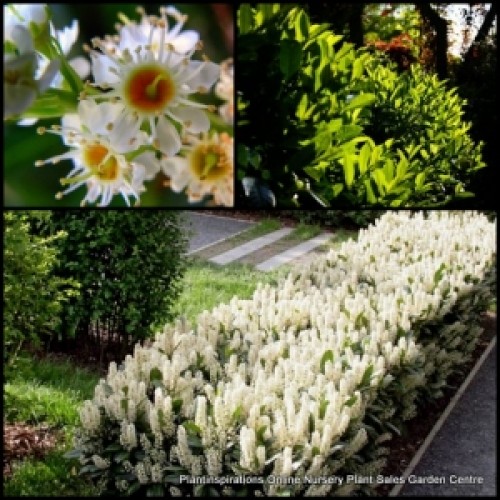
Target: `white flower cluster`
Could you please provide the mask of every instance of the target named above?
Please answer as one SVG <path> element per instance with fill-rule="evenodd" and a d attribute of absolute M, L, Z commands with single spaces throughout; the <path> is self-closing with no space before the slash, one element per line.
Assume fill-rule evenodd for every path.
<path fill-rule="evenodd" d="M 135 443 L 131 429 L 138 423 L 173 443 L 169 457 L 192 475 L 222 473 L 231 453 L 237 452 L 232 468 L 252 475 L 265 473 L 282 476 L 331 473 L 331 467 L 342 467 L 342 461 L 332 458 L 342 447 L 348 456 L 365 446 L 367 437 L 364 429 L 356 431 L 348 444 L 338 445 L 352 429 L 351 424 L 360 421 L 378 391 L 391 386 L 391 374 L 406 366 L 423 366 L 430 359 L 413 327 L 420 321 L 437 321 L 474 288 L 471 277 L 481 282 L 492 268 L 496 251 L 495 226 L 483 216 L 473 213 L 432 212 L 428 215 L 388 212 L 375 225 L 360 233 L 357 242 L 349 241 L 308 267 L 290 274 L 278 287 L 259 286 L 250 300 L 234 299 L 200 315 L 195 329 L 184 320 L 165 327 L 150 347 L 136 346 L 133 356 L 128 356 L 121 371 L 112 363 L 107 379 L 97 385 L 93 402 L 86 402 L 81 414 L 83 428 L 93 435 L 97 424 L 97 409 L 104 410 L 107 419 L 122 426 L 121 442 L 130 448 Z M 203 455 L 193 452 L 189 439 L 198 439 L 203 448 Z M 414 378 L 408 389 L 425 384 L 426 372 Z M 279 494 L 279 485 L 267 484 L 263 487 L 267 495 Z M 154 379 L 156 387 L 153 398 L 147 394 Z"/>
<path fill-rule="evenodd" d="M 221 66 L 211 61 L 203 54 L 200 59 L 194 55 L 203 48 L 198 32 L 183 29 L 188 18 L 172 6 L 160 9 L 160 16 L 148 16 L 140 7 L 141 21 L 133 21 L 121 16 L 125 23 L 118 26 L 118 34 L 92 40 L 93 48 L 85 46 L 90 55 L 93 83 L 80 81 L 83 75 L 73 74 L 72 89 L 64 94 L 66 100 L 74 100 L 74 111 L 64 113 L 60 126 L 39 127 L 38 134 L 50 133 L 60 135 L 69 151 L 45 160 L 38 160 L 35 165 L 40 166 L 68 159 L 73 160 L 74 168 L 60 182 L 66 188 L 55 196 L 59 198 L 83 186 L 88 189 L 81 203 L 108 206 L 116 195 L 121 195 L 128 207 L 132 198 L 138 204 L 146 183 L 162 173 L 169 178 L 164 185 L 175 192 L 185 192 L 190 203 L 205 201 L 216 205 L 233 206 L 233 130 L 232 93 L 233 72 L 230 61 L 224 61 Z M 55 76 L 61 64 L 69 71 L 64 57 L 77 37 L 78 25 L 68 32 L 58 32 L 48 25 L 49 10 L 47 5 L 12 4 L 3 8 L 7 23 L 4 38 L 4 95 L 5 99 L 4 118 L 10 118 L 24 111 L 48 86 Z M 214 129 L 216 106 L 201 103 L 199 96 L 210 92 L 225 102 L 219 110 L 222 126 Z M 44 35 L 47 56 L 35 53 L 28 25 L 34 25 L 39 38 Z M 36 81 L 37 57 L 44 58 L 40 65 L 46 72 Z M 53 97 L 57 100 L 63 94 L 55 93 Z M 62 85 L 60 77 L 56 85 Z"/>

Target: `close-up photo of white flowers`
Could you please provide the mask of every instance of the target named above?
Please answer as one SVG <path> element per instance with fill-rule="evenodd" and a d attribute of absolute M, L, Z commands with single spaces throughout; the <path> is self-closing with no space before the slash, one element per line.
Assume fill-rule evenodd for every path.
<path fill-rule="evenodd" d="M 4 206 L 75 207 L 81 206 L 146 207 L 230 207 L 234 205 L 233 125 L 233 7 L 229 4 L 210 4 L 148 5 L 146 9 L 135 4 L 103 4 L 90 7 L 76 4 L 4 4 Z"/>

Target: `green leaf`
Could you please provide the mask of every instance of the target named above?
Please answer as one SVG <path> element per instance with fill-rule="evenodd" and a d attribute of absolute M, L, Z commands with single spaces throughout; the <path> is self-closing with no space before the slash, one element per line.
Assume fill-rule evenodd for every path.
<path fill-rule="evenodd" d="M 360 58 L 358 58 L 354 61 L 352 75 L 351 80 L 355 80 L 361 77 L 363 73 L 364 67 L 363 60 Z"/>
<path fill-rule="evenodd" d="M 329 400 L 323 399 L 320 401 L 319 414 L 320 419 L 323 419 L 326 413 L 326 410 L 329 404 Z"/>
<path fill-rule="evenodd" d="M 81 457 L 83 453 L 83 451 L 79 449 L 74 449 L 67 452 L 63 455 L 64 458 L 69 459 L 77 459 Z"/>
<path fill-rule="evenodd" d="M 365 143 L 362 147 L 360 151 L 358 161 L 360 173 L 361 175 L 365 173 L 366 172 L 368 168 L 371 151 L 369 143 Z"/>
<path fill-rule="evenodd" d="M 366 369 L 361 380 L 360 385 L 362 387 L 364 387 L 369 386 L 370 382 L 374 369 L 373 365 L 370 364 Z"/>
<path fill-rule="evenodd" d="M 415 179 L 415 186 L 417 190 L 423 189 L 421 188 L 423 187 L 425 180 L 426 176 L 426 172 L 422 172 L 418 174 L 417 175 Z"/>
<path fill-rule="evenodd" d="M 320 370 L 322 374 L 325 374 L 325 366 L 328 361 L 332 362 L 333 364 L 334 356 L 333 352 L 332 350 L 328 350 L 326 351 L 325 351 L 320 361 Z"/>
<path fill-rule="evenodd" d="M 408 167 L 408 161 L 401 150 L 397 150 L 400 157 L 400 160 L 397 166 L 396 171 L 396 177 L 399 181 L 403 180 L 403 179 L 406 174 Z"/>
<path fill-rule="evenodd" d="M 353 98 L 347 105 L 344 109 L 344 111 L 368 106 L 374 102 L 375 102 L 376 98 L 374 94 L 367 93 L 365 94 L 361 94 Z"/>
<path fill-rule="evenodd" d="M 188 435 L 193 435 L 197 436 L 201 434 L 201 429 L 192 421 L 186 421 L 182 423 L 182 424 L 186 430 Z"/>
<path fill-rule="evenodd" d="M 338 196 L 343 190 L 344 188 L 344 184 L 338 183 L 334 185 L 332 189 L 333 191 L 333 196 L 334 198 Z"/>
<path fill-rule="evenodd" d="M 280 41 L 280 46 L 279 61 L 280 69 L 286 81 L 297 72 L 300 67 L 302 54 L 302 50 L 301 46 L 296 40 L 284 39 Z"/>
<path fill-rule="evenodd" d="M 353 155 L 346 155 L 343 160 L 343 166 L 344 172 L 345 182 L 348 188 L 352 186 L 354 179 L 355 173 L 355 169 L 354 162 L 356 157 Z"/>
<path fill-rule="evenodd" d="M 297 41 L 301 42 L 307 39 L 309 35 L 309 30 L 310 24 L 309 19 L 306 13 L 302 10 L 300 10 L 295 23 L 295 37 Z"/>
<path fill-rule="evenodd" d="M 161 370 L 157 367 L 155 367 L 150 370 L 150 381 L 152 382 L 156 380 L 161 381 L 163 380 L 163 376 Z"/>
<path fill-rule="evenodd" d="M 434 284 L 436 285 L 442 280 L 446 266 L 443 262 L 441 265 L 435 273 L 433 279 Z"/>
<path fill-rule="evenodd" d="M 352 395 L 348 400 L 344 402 L 344 406 L 345 405 L 349 407 L 352 407 L 355 403 L 357 401 L 357 397 L 356 395 Z"/>
<path fill-rule="evenodd" d="M 322 169 L 318 169 L 317 167 L 305 167 L 304 170 L 308 175 L 316 181 L 318 182 L 322 179 L 323 175 L 323 173 Z"/>
<path fill-rule="evenodd" d="M 399 436 L 401 436 L 401 431 L 391 423 L 389 422 L 385 422 L 386 427 L 387 427 L 397 434 Z"/>
<path fill-rule="evenodd" d="M 148 487 L 146 495 L 148 497 L 163 497 L 165 492 L 164 487 L 160 484 L 155 484 Z"/>
<path fill-rule="evenodd" d="M 253 18 L 252 9 L 250 4 L 241 4 L 239 8 L 238 25 L 240 34 L 244 34 L 248 32 L 252 29 L 253 25 Z"/>
<path fill-rule="evenodd" d="M 248 158 L 249 148 L 241 144 L 237 144 L 237 160 L 238 166 L 243 166 L 243 167 L 248 165 Z"/>
<path fill-rule="evenodd" d="M 371 180 L 368 179 L 364 181 L 364 184 L 366 189 L 367 199 L 368 203 L 373 204 L 377 203 L 377 199 L 375 195 L 371 184 Z"/>

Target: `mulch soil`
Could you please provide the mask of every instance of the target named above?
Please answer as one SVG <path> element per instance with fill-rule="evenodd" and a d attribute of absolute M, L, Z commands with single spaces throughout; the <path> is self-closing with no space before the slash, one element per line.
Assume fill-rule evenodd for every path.
<path fill-rule="evenodd" d="M 40 459 L 56 446 L 60 437 L 60 431 L 54 430 L 47 426 L 33 426 L 21 423 L 8 424 L 4 423 L 4 428 L 3 445 L 4 449 L 3 462 L 3 473 L 4 477 L 12 476 L 14 461 L 24 460 L 29 457 L 33 457 Z"/>

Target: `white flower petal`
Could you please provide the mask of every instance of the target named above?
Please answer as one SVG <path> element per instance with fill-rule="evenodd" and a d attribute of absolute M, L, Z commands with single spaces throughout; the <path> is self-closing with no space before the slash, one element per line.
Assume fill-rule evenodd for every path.
<path fill-rule="evenodd" d="M 181 120 L 185 127 L 188 132 L 195 134 L 208 131 L 210 127 L 210 121 L 205 111 L 197 108 L 180 107 L 175 110 L 173 114 Z"/>
<path fill-rule="evenodd" d="M 52 60 L 50 62 L 41 78 L 38 81 L 38 86 L 39 92 L 45 91 L 50 85 L 54 78 L 58 72 L 60 67 L 60 60 Z"/>
<path fill-rule="evenodd" d="M 210 89 L 219 78 L 220 74 L 220 67 L 219 65 L 209 61 L 189 61 L 189 71 L 185 71 L 187 76 L 186 81 L 187 85 L 190 87 L 192 92 L 196 92 L 199 88 Z M 188 76 L 194 72 L 196 74 L 192 77 Z"/>
<path fill-rule="evenodd" d="M 119 77 L 114 73 L 109 71 L 110 67 L 113 68 L 117 68 L 117 67 L 113 60 L 108 56 L 95 53 L 90 53 L 91 59 L 92 71 L 94 78 L 95 83 L 99 85 L 106 84 L 115 84 L 120 82 Z"/>
<path fill-rule="evenodd" d="M 156 138 L 159 144 L 159 150 L 168 156 L 173 156 L 178 153 L 181 147 L 181 140 L 177 131 L 170 121 L 165 118 L 165 116 L 159 116 L 156 127 Z"/>
<path fill-rule="evenodd" d="M 82 80 L 88 76 L 90 72 L 90 63 L 86 58 L 82 56 L 75 57 L 77 58 L 72 58 L 69 62 L 71 66 Z"/>
<path fill-rule="evenodd" d="M 183 32 L 176 37 L 170 41 L 176 52 L 183 54 L 185 54 L 192 50 L 198 42 L 200 37 L 198 32 L 192 30 L 188 30 Z"/>
<path fill-rule="evenodd" d="M 8 85 L 4 83 L 4 119 L 20 113 L 27 109 L 35 99 L 37 94 L 35 89 L 27 86 L 20 86 Z"/>
<path fill-rule="evenodd" d="M 32 37 L 29 31 L 25 26 L 19 25 L 13 25 L 9 30 L 8 35 L 8 39 L 12 41 L 16 46 L 20 54 L 24 54 L 29 52 L 33 52 L 34 48 L 33 41 Z"/>
<path fill-rule="evenodd" d="M 140 154 L 133 160 L 134 164 L 138 164 L 144 167 L 144 179 L 149 180 L 153 179 L 160 170 L 160 163 L 153 152 L 146 152 Z"/>
<path fill-rule="evenodd" d="M 123 110 L 113 123 L 113 128 L 109 134 L 110 141 L 116 151 L 120 153 L 124 153 L 135 150 L 141 145 L 139 131 L 142 121 L 138 116 L 123 109 Z M 111 122 L 106 118 L 106 123 Z"/>
<path fill-rule="evenodd" d="M 107 127 L 109 123 L 114 124 L 124 109 L 123 105 L 118 103 L 104 103 L 98 104 L 94 101 L 90 100 L 81 100 L 78 106 L 78 112 L 81 118 L 83 124 L 87 127 L 89 131 L 95 134 L 109 135 L 109 131 Z"/>
<path fill-rule="evenodd" d="M 78 21 L 75 19 L 70 27 L 66 27 L 62 30 L 55 30 L 55 36 L 58 40 L 61 46 L 62 51 L 65 55 L 69 55 L 68 54 L 75 43 L 78 37 L 79 29 Z M 51 22 L 51 32 L 53 28 L 53 26 Z"/>

